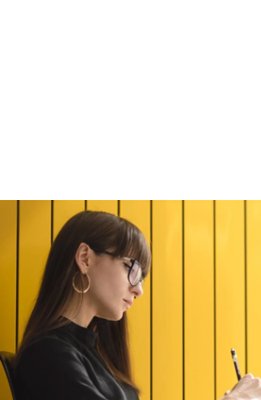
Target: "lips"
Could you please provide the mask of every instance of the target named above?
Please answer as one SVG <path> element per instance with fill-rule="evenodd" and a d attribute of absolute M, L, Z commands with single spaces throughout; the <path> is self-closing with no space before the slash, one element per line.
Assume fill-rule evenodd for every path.
<path fill-rule="evenodd" d="M 134 301 L 123 299 L 129 306 L 132 306 L 133 302 Z"/>

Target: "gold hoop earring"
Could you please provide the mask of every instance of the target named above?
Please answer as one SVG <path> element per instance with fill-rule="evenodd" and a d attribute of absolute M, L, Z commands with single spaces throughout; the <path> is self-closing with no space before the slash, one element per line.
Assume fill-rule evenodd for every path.
<path fill-rule="evenodd" d="M 87 279 L 88 277 L 88 284 L 87 288 L 86 288 L 83 290 L 79 289 L 76 285 L 75 283 L 75 279 L 77 275 L 78 274 L 81 272 L 77 271 L 74 275 L 72 281 L 72 285 L 74 290 L 78 293 L 83 294 L 87 292 L 90 288 L 90 279 L 88 275 L 87 276 L 87 272 L 86 275 Z M 81 275 L 85 275 L 85 274 L 81 274 Z"/>

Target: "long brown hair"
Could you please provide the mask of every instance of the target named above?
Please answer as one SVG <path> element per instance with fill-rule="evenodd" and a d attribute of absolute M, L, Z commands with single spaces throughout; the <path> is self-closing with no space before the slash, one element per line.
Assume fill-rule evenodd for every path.
<path fill-rule="evenodd" d="M 143 234 L 136 226 L 126 219 L 104 212 L 84 211 L 75 215 L 66 222 L 55 239 L 50 249 L 37 299 L 26 326 L 23 338 L 13 364 L 16 365 L 24 349 L 37 337 L 50 330 L 66 325 L 69 321 L 61 318 L 63 311 L 72 297 L 73 293 L 72 280 L 75 273 L 78 269 L 75 259 L 75 254 L 81 242 L 85 242 L 98 253 L 113 248 L 113 256 L 118 257 L 126 256 L 137 259 L 141 263 L 144 278 L 147 274 L 150 267 L 151 254 Z M 125 313 L 120 321 L 111 321 L 94 317 L 89 327 L 97 332 L 97 349 L 109 369 L 116 379 L 131 386 L 139 393 L 139 389 L 132 380 L 128 343 L 127 317 Z M 83 295 L 78 300 L 82 301 Z"/>

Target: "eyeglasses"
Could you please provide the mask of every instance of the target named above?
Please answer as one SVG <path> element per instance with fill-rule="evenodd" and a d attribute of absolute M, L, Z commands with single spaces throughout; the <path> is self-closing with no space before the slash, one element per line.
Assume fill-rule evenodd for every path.
<path fill-rule="evenodd" d="M 134 259 L 130 259 L 131 265 L 129 266 L 126 264 L 125 264 L 127 268 L 129 268 L 128 278 L 129 282 L 133 287 L 143 282 L 143 275 L 141 266 L 138 261 Z"/>
<path fill-rule="evenodd" d="M 129 267 L 128 278 L 129 282 L 133 287 L 143 282 L 143 274 L 142 270 L 141 265 L 137 260 L 129 258 L 128 261 L 129 263 L 130 261 L 131 265 L 128 265 L 126 262 L 125 265 L 128 269 Z M 112 256 L 114 256 L 113 253 L 112 253 L 108 251 L 97 251 L 93 249 L 96 253 L 105 254 Z"/>

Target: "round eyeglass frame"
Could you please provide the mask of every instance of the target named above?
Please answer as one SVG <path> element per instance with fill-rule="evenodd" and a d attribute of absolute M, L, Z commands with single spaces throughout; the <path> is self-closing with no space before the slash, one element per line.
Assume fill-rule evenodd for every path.
<path fill-rule="evenodd" d="M 134 287 L 138 285 L 140 282 L 142 285 L 143 280 L 143 276 L 141 271 L 141 277 L 137 283 L 133 284 L 130 279 L 131 272 L 135 264 L 136 263 L 140 269 L 142 271 L 140 263 L 135 259 L 130 258 L 131 266 L 127 266 L 127 265 L 125 266 L 129 268 L 128 276 L 128 280 L 132 287 Z"/>
<path fill-rule="evenodd" d="M 143 279 L 143 274 L 140 275 L 142 276 L 141 279 L 135 284 L 133 284 L 130 279 L 130 275 L 133 268 L 136 262 L 141 270 L 141 265 L 136 259 L 130 258 L 131 266 L 125 266 L 129 268 L 128 276 L 128 280 L 131 286 L 134 287 L 138 285 L 140 283 L 142 284 L 144 277 Z M 109 255 L 113 257 L 114 255 L 114 254 L 108 251 L 104 250 L 100 251 L 95 249 L 91 247 L 94 252 L 98 254 L 105 254 Z"/>

